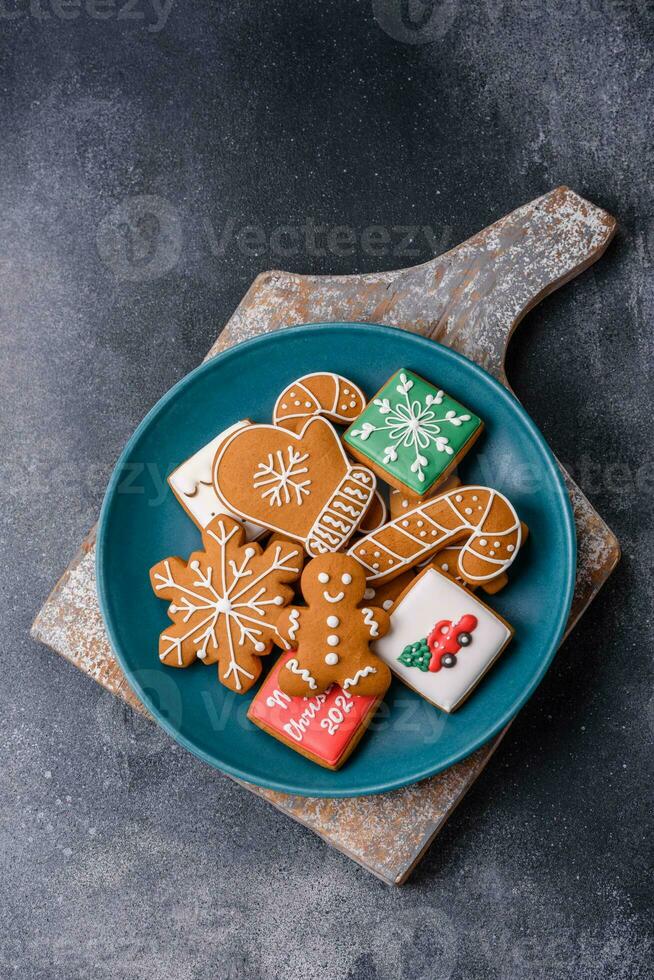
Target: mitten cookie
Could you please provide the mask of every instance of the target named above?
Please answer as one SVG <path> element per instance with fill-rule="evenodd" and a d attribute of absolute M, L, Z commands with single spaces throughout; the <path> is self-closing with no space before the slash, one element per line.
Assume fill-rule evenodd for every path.
<path fill-rule="evenodd" d="M 475 442 L 484 427 L 481 419 L 445 393 L 407 369 L 402 369 L 390 378 L 343 436 L 348 451 L 394 487 L 422 499 L 430 496 Z"/>
<path fill-rule="evenodd" d="M 213 479 L 216 492 L 226 508 L 241 517 L 302 542 L 311 556 L 335 551 L 344 546 L 359 525 L 372 499 L 376 484 L 375 475 L 365 467 L 351 464 L 332 425 L 324 418 L 317 416 L 308 420 L 299 434 L 271 425 L 250 425 L 232 434 L 219 448 L 214 465 Z"/>
<path fill-rule="evenodd" d="M 285 608 L 277 623 L 277 631 L 294 655 L 287 660 L 279 680 L 280 689 L 291 697 L 307 697 L 323 693 L 335 682 L 348 694 L 367 696 L 383 696 L 390 682 L 390 673 L 386 665 L 370 652 L 370 641 L 385 635 L 389 624 L 388 614 L 379 607 L 358 605 L 363 601 L 366 588 L 365 571 L 356 561 L 342 554 L 318 557 L 307 564 L 301 579 L 301 591 L 308 606 Z"/>
<path fill-rule="evenodd" d="M 275 628 L 282 608 L 293 598 L 293 590 L 288 586 L 299 577 L 303 561 L 302 550 L 294 543 L 278 541 L 263 550 L 259 544 L 245 544 L 245 531 L 240 523 L 220 514 L 202 532 L 204 550 L 193 553 L 187 562 L 178 557 L 167 558 L 153 567 L 150 573 L 152 588 L 161 599 L 172 600 L 167 611 L 173 623 L 161 633 L 159 641 L 159 659 L 169 667 L 187 667 L 197 658 L 208 664 L 217 663 L 220 683 L 241 694 L 251 687 L 262 671 L 260 657 L 269 654 L 277 637 Z"/>
<path fill-rule="evenodd" d="M 462 486 L 433 498 L 392 521 L 379 530 L 359 539 L 347 552 L 365 567 L 369 583 L 387 581 L 439 552 L 447 545 L 465 541 L 458 556 L 457 573 L 467 583 L 487 587 L 495 580 L 502 577 L 517 556 L 524 536 L 523 527 L 510 501 L 496 490 L 479 486 Z"/>
<path fill-rule="evenodd" d="M 348 424 L 363 411 L 366 401 L 365 396 L 360 388 L 343 376 L 331 373 L 312 373 L 297 379 L 282 392 L 276 402 L 273 413 L 273 421 L 276 425 L 295 432 L 300 431 L 307 419 L 315 415 L 322 415 L 331 421 L 337 423 Z"/>

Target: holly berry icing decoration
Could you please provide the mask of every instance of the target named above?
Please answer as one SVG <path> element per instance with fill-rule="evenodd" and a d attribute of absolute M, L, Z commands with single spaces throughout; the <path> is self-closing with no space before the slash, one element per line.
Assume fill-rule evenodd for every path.
<path fill-rule="evenodd" d="M 216 492 L 226 508 L 242 518 L 302 542 L 311 556 L 337 551 L 346 544 L 361 522 L 372 500 L 377 480 L 368 468 L 350 463 L 332 425 L 322 416 L 314 416 L 307 421 L 298 434 L 273 425 L 250 425 L 233 433 L 219 448 L 213 467 L 213 481 Z"/>
<path fill-rule="evenodd" d="M 468 589 L 433 567 L 428 567 L 414 579 L 396 600 L 391 610 L 390 629 L 386 635 L 373 643 L 372 649 L 391 669 L 398 678 L 435 706 L 448 713 L 461 706 L 513 638 L 513 629 L 505 620 Z"/>
<path fill-rule="evenodd" d="M 285 607 L 293 597 L 292 583 L 299 578 L 303 562 L 302 549 L 295 543 L 277 540 L 265 549 L 255 543 L 246 543 L 244 529 L 238 521 L 221 514 L 210 522 L 202 532 L 204 550 L 192 553 L 187 562 L 178 557 L 165 558 L 150 570 L 151 585 L 156 595 L 170 602 L 168 614 L 173 623 L 161 632 L 159 640 L 159 660 L 169 667 L 186 668 L 197 659 L 206 664 L 217 664 L 220 682 L 237 693 L 244 693 L 255 683 L 262 670 L 260 658 L 270 653 L 277 636 L 276 624 Z"/>
<path fill-rule="evenodd" d="M 309 697 L 323 693 L 333 684 L 338 684 L 346 694 L 376 697 L 384 696 L 391 678 L 388 666 L 370 651 L 370 642 L 386 634 L 389 627 L 389 615 L 383 609 L 365 603 L 366 582 L 363 567 L 343 553 L 318 557 L 307 564 L 302 575 L 300 585 L 306 603 L 304 607 L 291 606 L 284 610 L 277 623 L 277 630 L 287 649 L 293 651 L 280 675 L 279 684 L 282 691 L 292 697 Z"/>
<path fill-rule="evenodd" d="M 344 441 L 351 455 L 366 464 L 395 488 L 421 498 L 428 497 L 454 468 L 480 435 L 483 428 L 483 421 L 463 405 L 413 372 L 405 368 L 393 375 L 344 434 Z"/>
<path fill-rule="evenodd" d="M 473 642 L 473 633 L 478 624 L 477 618 L 470 614 L 464 614 L 455 625 L 448 619 L 439 620 L 430 632 L 427 637 L 405 647 L 398 660 L 407 666 L 435 673 L 443 668 L 450 669 L 457 664 L 457 654 Z"/>

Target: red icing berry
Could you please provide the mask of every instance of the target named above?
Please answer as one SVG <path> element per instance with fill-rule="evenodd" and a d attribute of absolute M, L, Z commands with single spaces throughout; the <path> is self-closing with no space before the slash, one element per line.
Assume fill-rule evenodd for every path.
<path fill-rule="evenodd" d="M 432 655 L 428 670 L 432 672 L 437 672 L 445 665 L 441 662 L 444 656 L 449 655 L 446 666 L 454 666 L 449 657 L 456 655 L 463 648 L 469 645 L 471 641 L 471 635 L 478 625 L 478 621 L 476 617 L 470 614 L 466 614 L 453 626 L 451 620 L 442 620 L 436 623 L 426 640 Z"/>

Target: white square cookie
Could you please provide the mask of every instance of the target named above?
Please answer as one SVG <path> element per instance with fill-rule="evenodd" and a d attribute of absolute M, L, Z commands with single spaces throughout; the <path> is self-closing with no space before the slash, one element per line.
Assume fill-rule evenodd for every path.
<path fill-rule="evenodd" d="M 463 703 L 513 637 L 513 628 L 471 592 L 434 568 L 426 568 L 399 598 L 392 610 L 390 632 L 371 646 L 374 651 L 401 680 L 427 700 L 447 713 L 451 713 Z"/>
<path fill-rule="evenodd" d="M 199 528 L 204 529 L 217 514 L 224 513 L 232 517 L 236 516 L 227 511 L 219 499 L 213 487 L 213 462 L 219 446 L 234 432 L 250 424 L 249 420 L 241 420 L 223 431 L 178 467 L 168 476 L 167 481 L 175 496 L 184 509 Z M 247 539 L 254 540 L 266 533 L 266 529 L 252 522 L 244 521 Z"/>

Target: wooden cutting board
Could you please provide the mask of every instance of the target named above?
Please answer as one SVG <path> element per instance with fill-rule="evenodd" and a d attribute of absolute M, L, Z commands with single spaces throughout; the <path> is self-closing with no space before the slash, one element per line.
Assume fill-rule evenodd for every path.
<path fill-rule="evenodd" d="M 386 324 L 420 333 L 453 348 L 482 366 L 509 388 L 504 365 L 508 342 L 517 325 L 535 304 L 599 259 L 616 231 L 613 217 L 563 186 L 523 206 L 445 254 L 417 267 L 377 274 L 350 276 L 306 276 L 277 271 L 259 275 L 206 357 L 260 334 L 307 322 L 326 321 L 363 321 Z M 388 794 L 350 799 L 316 799 L 291 796 L 242 783 L 244 787 L 263 798 L 388 883 L 402 884 L 493 754 L 505 732 L 455 767 L 418 784 Z M 95 578 L 95 532 L 93 528 L 38 615 L 32 627 L 32 636 L 55 650 L 138 711 L 146 712 L 128 685 L 110 647 L 99 610 Z M 578 538 L 578 570 L 568 633 L 614 569 L 620 555 L 618 541 L 571 478 L 563 470 L 573 506 Z"/>

